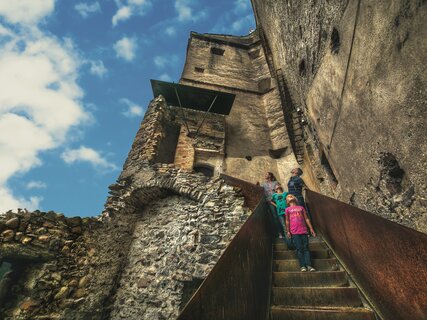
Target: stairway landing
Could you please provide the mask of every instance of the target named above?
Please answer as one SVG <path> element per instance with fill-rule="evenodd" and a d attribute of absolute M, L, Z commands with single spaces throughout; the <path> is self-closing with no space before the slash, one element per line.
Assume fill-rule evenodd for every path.
<path fill-rule="evenodd" d="M 355 286 L 351 285 L 347 274 L 326 244 L 320 237 L 310 237 L 309 246 L 312 262 L 312 266 L 317 270 L 313 272 L 301 272 L 295 251 L 287 249 L 283 239 L 276 239 L 273 250 L 273 277 L 270 316 L 271 320 L 321 320 L 325 319 L 332 320 L 344 319 L 361 320 L 376 320 L 375 315 L 373 311 L 363 304 L 359 291 Z"/>

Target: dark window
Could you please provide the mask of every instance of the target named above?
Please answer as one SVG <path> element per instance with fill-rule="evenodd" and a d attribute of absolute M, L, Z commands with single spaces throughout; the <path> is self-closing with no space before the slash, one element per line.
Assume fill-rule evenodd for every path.
<path fill-rule="evenodd" d="M 204 68 L 199 67 L 195 67 L 195 69 L 193 69 L 197 72 L 202 73 L 204 72 Z"/>
<path fill-rule="evenodd" d="M 255 59 L 255 58 L 259 57 L 260 51 L 260 49 L 256 49 L 258 50 L 253 50 L 248 52 L 248 54 L 251 59 Z"/>
<path fill-rule="evenodd" d="M 288 154 L 288 147 L 283 147 L 285 148 L 273 149 L 269 149 L 269 154 L 272 159 L 278 159 L 283 157 Z"/>
<path fill-rule="evenodd" d="M 194 171 L 197 172 L 201 173 L 208 177 L 213 177 L 214 173 L 214 167 L 207 165 L 197 165 L 193 167 Z"/>
<path fill-rule="evenodd" d="M 271 78 L 267 78 L 260 80 L 258 83 L 258 87 L 259 91 L 264 93 L 270 90 L 271 88 Z"/>
<path fill-rule="evenodd" d="M 211 47 L 211 53 L 216 55 L 220 55 L 223 56 L 225 51 L 225 50 L 215 47 Z"/>
<path fill-rule="evenodd" d="M 299 65 L 299 72 L 300 76 L 304 77 L 306 74 L 306 66 L 305 61 L 306 60 L 302 59 Z"/>
<path fill-rule="evenodd" d="M 336 28 L 333 28 L 333 30 L 331 36 L 331 45 L 330 43 L 331 53 L 334 54 L 338 54 L 340 49 L 340 39 L 339 34 Z"/>

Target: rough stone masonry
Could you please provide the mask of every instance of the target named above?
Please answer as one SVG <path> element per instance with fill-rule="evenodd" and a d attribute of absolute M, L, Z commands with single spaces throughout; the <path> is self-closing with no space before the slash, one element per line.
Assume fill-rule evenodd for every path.
<path fill-rule="evenodd" d="M 239 190 L 225 184 L 218 176 L 223 173 L 254 183 L 260 180 L 266 171 L 271 171 L 285 184 L 291 168 L 301 164 L 306 184 L 312 189 L 337 198 L 423 232 L 427 232 L 426 139 L 426 44 L 427 2 L 418 0 L 378 1 L 308 1 L 304 2 L 252 0 L 258 29 L 245 37 L 191 33 L 187 49 L 187 57 L 180 83 L 235 94 L 234 104 L 229 115 L 209 114 L 197 137 L 193 133 L 204 114 L 199 110 L 184 110 L 168 105 L 161 95 L 150 103 L 118 180 L 111 186 L 104 213 L 92 218 L 68 218 L 53 212 L 9 212 L 0 218 L 0 319 L 169 319 L 175 317 L 193 291 L 207 274 L 249 214 Z"/>
<path fill-rule="evenodd" d="M 151 102 L 138 135 L 142 135 L 141 141 L 136 140 L 118 182 L 110 186 L 110 193 L 103 214 L 95 218 L 68 218 L 53 212 L 9 212 L 0 218 L 0 228 L 1 258 L 9 267 L 0 284 L 0 314 L 3 319 L 167 319 L 176 317 L 180 309 L 196 287 L 207 275 L 233 236 L 248 216 L 249 210 L 243 206 L 244 200 L 237 189 L 227 185 L 219 177 L 209 178 L 202 174 L 176 168 L 174 164 L 154 163 L 172 109 L 160 97 Z"/>

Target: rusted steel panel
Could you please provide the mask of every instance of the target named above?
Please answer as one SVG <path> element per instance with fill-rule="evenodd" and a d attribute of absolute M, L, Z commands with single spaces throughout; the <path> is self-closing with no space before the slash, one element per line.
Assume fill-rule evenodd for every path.
<path fill-rule="evenodd" d="M 315 226 L 322 234 L 345 265 L 384 319 L 427 319 L 427 235 L 388 220 L 331 198 L 321 195 L 312 191 L 308 191 L 306 196 Z"/>
<path fill-rule="evenodd" d="M 248 184 L 242 187 L 243 194 L 252 197 L 249 202 L 258 199 L 259 204 L 251 215 L 233 239 L 208 276 L 187 304 L 179 316 L 179 320 L 213 320 L 248 319 L 259 320 L 268 319 L 270 298 L 272 251 L 272 237 L 270 215 L 267 214 L 267 205 L 260 190 L 253 185 Z"/>
<path fill-rule="evenodd" d="M 223 174 L 222 173 L 220 177 L 228 184 L 240 188 L 243 195 L 245 199 L 245 205 L 253 210 L 254 210 L 262 198 L 264 193 L 263 192 L 263 188 L 259 186 L 250 183 L 246 181 L 242 180 Z"/>

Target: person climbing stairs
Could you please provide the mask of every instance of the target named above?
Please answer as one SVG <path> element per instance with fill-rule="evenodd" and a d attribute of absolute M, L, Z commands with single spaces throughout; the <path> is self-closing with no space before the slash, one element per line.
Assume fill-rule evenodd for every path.
<path fill-rule="evenodd" d="M 273 268 L 270 315 L 271 320 L 309 320 L 313 319 L 320 320 L 326 319 L 330 320 L 341 319 L 364 320 L 376 320 L 375 314 L 364 302 L 357 288 L 351 282 L 347 273 L 342 267 L 324 241 L 319 236 L 315 238 L 310 237 L 309 248 L 313 266 L 317 270 L 312 272 L 301 272 L 295 251 L 288 250 L 282 239 L 276 239 L 273 248 Z"/>

